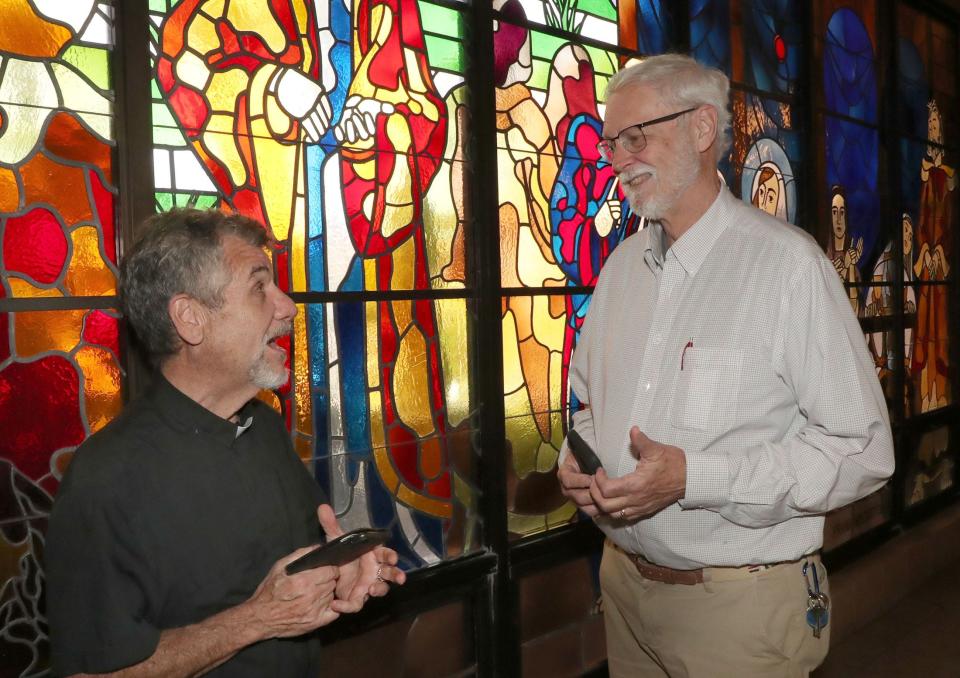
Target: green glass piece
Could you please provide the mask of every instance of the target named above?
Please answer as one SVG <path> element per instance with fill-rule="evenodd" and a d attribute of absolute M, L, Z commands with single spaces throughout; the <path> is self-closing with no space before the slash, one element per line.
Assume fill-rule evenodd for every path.
<path fill-rule="evenodd" d="M 427 48 L 428 60 L 432 68 L 462 73 L 464 72 L 464 62 L 461 42 L 427 34 L 424 37 Z"/>
<path fill-rule="evenodd" d="M 72 45 L 64 51 L 62 56 L 63 60 L 75 66 L 77 70 L 85 74 L 95 86 L 102 90 L 110 90 L 109 51 L 105 49 L 78 45 Z"/>
<path fill-rule="evenodd" d="M 157 192 L 155 195 L 158 211 L 169 211 L 173 206 L 173 199 L 171 194 L 166 192 Z"/>
<path fill-rule="evenodd" d="M 177 129 L 167 127 L 153 126 L 153 138 L 154 144 L 158 146 L 175 147 L 185 147 L 186 143 L 181 132 Z"/>
<path fill-rule="evenodd" d="M 617 21 L 617 11 L 616 2 L 611 2 L 611 0 L 578 0 L 576 7 L 577 11 L 589 14 L 611 21 Z"/>

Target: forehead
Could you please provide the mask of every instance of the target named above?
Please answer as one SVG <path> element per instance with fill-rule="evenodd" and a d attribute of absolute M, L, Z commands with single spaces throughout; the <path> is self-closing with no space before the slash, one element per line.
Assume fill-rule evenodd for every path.
<path fill-rule="evenodd" d="M 647 84 L 640 83 L 628 85 L 611 94 L 607 101 L 603 130 L 605 135 L 612 135 L 618 133 L 624 128 L 656 118 L 671 113 L 657 89 Z"/>
<path fill-rule="evenodd" d="M 222 245 L 225 268 L 229 271 L 233 279 L 246 279 L 256 270 L 266 268 L 267 272 L 271 271 L 270 261 L 264 250 L 237 237 L 228 235 L 223 238 Z"/>
<path fill-rule="evenodd" d="M 845 202 L 843 195 L 837 194 L 833 196 L 831 203 L 834 206 L 842 206 Z"/>

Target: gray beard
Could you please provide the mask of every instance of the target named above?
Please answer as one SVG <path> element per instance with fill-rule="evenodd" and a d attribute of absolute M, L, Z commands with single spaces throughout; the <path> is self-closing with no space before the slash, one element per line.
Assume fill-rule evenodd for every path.
<path fill-rule="evenodd" d="M 256 386 L 262 389 L 271 390 L 279 388 L 286 384 L 289 379 L 289 370 L 282 368 L 274 371 L 264 359 L 264 351 L 249 369 L 249 376 L 252 383 Z"/>

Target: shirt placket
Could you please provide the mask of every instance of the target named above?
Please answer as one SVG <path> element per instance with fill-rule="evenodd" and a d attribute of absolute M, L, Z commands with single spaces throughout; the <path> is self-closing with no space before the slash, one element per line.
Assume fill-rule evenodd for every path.
<path fill-rule="evenodd" d="M 677 311 L 677 305 L 674 299 L 687 274 L 672 252 L 668 251 L 660 271 L 656 304 L 650 316 L 650 325 L 631 411 L 630 426 L 636 425 L 646 431 L 649 427 L 649 417 L 660 387 L 660 369 L 664 362 L 663 354 Z M 620 462 L 619 475 L 623 475 L 632 471 L 635 463 L 631 455 L 623 455 Z M 627 433 L 627 446 L 629 446 L 629 431 Z"/>

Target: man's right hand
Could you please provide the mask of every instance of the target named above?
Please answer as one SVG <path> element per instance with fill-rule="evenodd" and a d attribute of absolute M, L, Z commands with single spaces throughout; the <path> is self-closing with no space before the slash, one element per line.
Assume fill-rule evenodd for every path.
<path fill-rule="evenodd" d="M 309 546 L 297 550 L 276 562 L 246 604 L 251 613 L 261 626 L 266 638 L 298 636 L 326 625 L 337 619 L 339 614 L 331 609 L 330 605 L 334 599 L 339 572 L 338 567 L 328 566 L 315 568 L 291 575 L 285 574 L 285 566 L 315 548 Z"/>
<path fill-rule="evenodd" d="M 600 512 L 593 499 L 590 492 L 591 483 L 595 482 L 592 475 L 582 473 L 575 459 L 572 454 L 568 454 L 565 459 L 558 467 L 558 477 L 563 495 L 575 503 L 580 510 L 591 517 L 597 516 Z"/>

